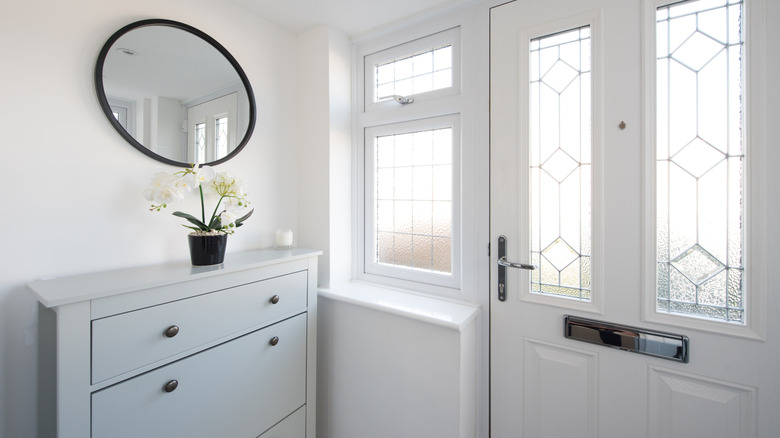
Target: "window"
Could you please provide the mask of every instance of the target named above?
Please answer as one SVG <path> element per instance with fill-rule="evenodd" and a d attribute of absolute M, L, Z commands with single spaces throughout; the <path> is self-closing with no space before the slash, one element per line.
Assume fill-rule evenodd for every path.
<path fill-rule="evenodd" d="M 531 292 L 590 301 L 591 265 L 591 141 L 590 25 L 530 40 L 530 70 L 530 185 L 531 261 L 537 268 L 531 274 Z"/>
<path fill-rule="evenodd" d="M 366 110 L 387 109 L 392 108 L 397 103 L 392 102 L 394 96 L 412 97 L 425 100 L 460 93 L 460 55 L 459 28 L 454 28 L 367 55 L 364 59 L 364 89 Z"/>
<path fill-rule="evenodd" d="M 376 102 L 391 98 L 394 95 L 408 96 L 451 87 L 452 83 L 452 45 L 448 44 L 442 47 L 434 48 L 399 59 L 394 59 L 374 66 L 375 70 L 376 85 L 375 96 Z"/>
<path fill-rule="evenodd" d="M 372 128 L 367 130 L 365 167 L 366 207 L 366 271 L 381 275 L 397 275 L 435 283 L 450 283 L 453 275 L 453 256 L 455 236 L 454 206 L 458 191 L 452 180 L 457 181 L 453 173 L 453 157 L 457 151 L 454 143 L 458 130 L 454 116 Z"/>
<path fill-rule="evenodd" d="M 745 167 L 743 91 L 744 31 L 742 0 L 707 1 L 699 0 L 658 7 L 656 15 L 656 48 L 657 52 L 656 119 L 656 309 L 661 312 L 706 318 L 741 324 L 745 323 L 744 259 L 745 211 Z"/>
<path fill-rule="evenodd" d="M 359 222 L 361 223 L 359 277 L 383 283 L 436 293 L 459 288 L 460 278 L 460 111 L 458 105 L 443 111 L 435 99 L 459 93 L 459 29 L 455 28 L 366 55 L 362 87 L 365 92 L 366 111 L 357 120 L 365 135 L 358 149 L 361 175 L 358 199 Z M 409 98 L 409 102 L 398 101 L 394 96 Z"/>

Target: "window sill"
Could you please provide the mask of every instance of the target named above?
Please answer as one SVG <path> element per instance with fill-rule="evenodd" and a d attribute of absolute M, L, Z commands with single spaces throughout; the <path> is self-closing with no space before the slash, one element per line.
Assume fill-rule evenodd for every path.
<path fill-rule="evenodd" d="M 460 331 L 464 329 L 479 314 L 479 305 L 464 303 L 457 303 L 434 297 L 422 296 L 407 292 L 381 287 L 366 283 L 352 282 L 339 286 L 338 290 L 324 289 L 318 289 L 319 296 L 332 300 L 349 303 L 354 305 L 401 316 Z"/>

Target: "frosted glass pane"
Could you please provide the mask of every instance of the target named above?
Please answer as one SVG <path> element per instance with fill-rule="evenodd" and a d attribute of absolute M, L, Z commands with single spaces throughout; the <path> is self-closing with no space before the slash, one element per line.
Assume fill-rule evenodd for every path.
<path fill-rule="evenodd" d="M 377 242 L 376 262 L 418 270 L 451 273 L 453 221 L 452 150 L 452 127 L 382 136 L 375 138 L 376 166 L 373 171 L 375 188 L 374 194 L 375 230 Z"/>
<path fill-rule="evenodd" d="M 412 201 L 396 201 L 394 205 L 395 208 L 394 213 L 394 231 L 397 233 L 412 233 Z"/>
<path fill-rule="evenodd" d="M 413 226 L 412 233 L 419 234 L 431 235 L 433 223 L 433 203 L 429 201 L 413 201 Z"/>
<path fill-rule="evenodd" d="M 433 237 L 432 239 L 433 253 L 433 270 L 440 272 L 452 272 L 452 242 L 450 238 Z"/>
<path fill-rule="evenodd" d="M 449 201 L 436 201 L 431 204 L 433 204 L 432 217 L 432 235 L 437 236 L 447 237 L 452 235 L 452 203 Z"/>
<path fill-rule="evenodd" d="M 743 256 L 744 182 L 742 136 L 742 77 L 743 43 L 739 37 L 744 25 L 741 21 L 741 3 L 727 7 L 724 0 L 699 0 L 679 3 L 658 10 L 657 39 L 657 164 L 656 168 L 657 206 L 657 310 L 744 323 Z"/>
<path fill-rule="evenodd" d="M 379 232 L 377 235 L 377 262 L 382 263 L 393 264 L 394 248 L 394 241 L 392 233 Z"/>
<path fill-rule="evenodd" d="M 698 300 L 700 304 L 711 305 L 722 307 L 726 307 L 727 287 L 727 273 L 723 271 L 701 285 L 699 292 Z"/>
<path fill-rule="evenodd" d="M 377 231 L 384 232 L 392 232 L 394 229 L 393 220 L 394 222 L 394 212 L 393 208 L 394 202 L 391 200 L 381 200 L 377 202 L 377 209 L 376 213 L 377 221 Z"/>
<path fill-rule="evenodd" d="M 586 300 L 590 299 L 591 177 L 590 165 L 591 155 L 590 33 L 588 26 L 532 40 L 530 55 L 531 80 L 529 86 L 530 189 L 531 259 L 538 268 L 531 274 L 531 291 Z"/>
<path fill-rule="evenodd" d="M 394 238 L 395 240 L 395 251 L 394 264 L 396 265 L 410 267 L 412 266 L 412 235 L 408 234 L 396 234 Z"/>
<path fill-rule="evenodd" d="M 432 268 L 432 238 L 429 236 L 421 236 L 415 235 L 412 236 L 413 252 L 413 266 L 418 269 L 431 270 Z"/>

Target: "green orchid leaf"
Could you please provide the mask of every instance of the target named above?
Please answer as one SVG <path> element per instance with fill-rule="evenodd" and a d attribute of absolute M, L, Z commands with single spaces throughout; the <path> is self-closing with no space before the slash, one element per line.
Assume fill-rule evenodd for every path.
<path fill-rule="evenodd" d="M 235 226 L 238 227 L 242 226 L 244 221 L 246 220 L 253 214 L 254 210 L 255 209 L 252 209 L 245 215 L 243 217 L 239 218 L 235 221 Z"/>
<path fill-rule="evenodd" d="M 218 214 L 214 216 L 209 224 L 209 228 L 213 230 L 219 230 L 222 228 L 221 219 Z"/>
<path fill-rule="evenodd" d="M 194 225 L 198 227 L 199 230 L 205 231 L 209 231 L 210 229 L 209 227 L 195 217 L 183 212 L 177 211 L 172 213 L 175 216 L 180 217 L 185 219 Z"/>

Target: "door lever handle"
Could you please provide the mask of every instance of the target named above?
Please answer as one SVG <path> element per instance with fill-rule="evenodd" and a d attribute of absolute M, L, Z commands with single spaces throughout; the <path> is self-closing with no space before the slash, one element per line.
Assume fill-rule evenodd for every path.
<path fill-rule="evenodd" d="M 509 267 L 527 270 L 535 270 L 536 266 L 535 265 L 520 263 L 511 262 L 506 260 L 506 257 L 500 257 L 498 260 L 498 265 L 504 267 Z"/>
<path fill-rule="evenodd" d="M 537 269 L 536 265 L 511 262 L 506 259 L 506 247 L 507 239 L 505 235 L 500 235 L 498 241 L 498 301 L 506 301 L 507 297 L 507 290 L 506 279 L 507 281 L 506 268 L 508 267 L 526 270 L 533 270 Z"/>

